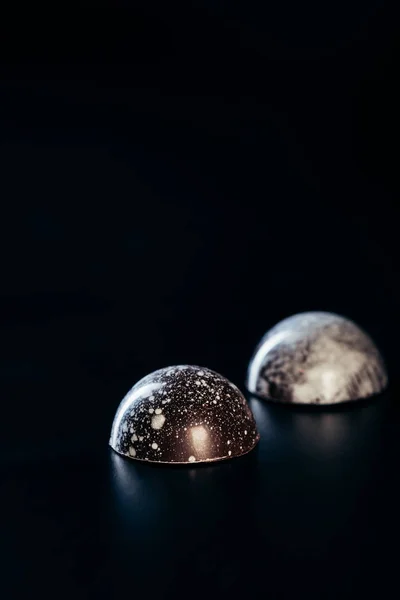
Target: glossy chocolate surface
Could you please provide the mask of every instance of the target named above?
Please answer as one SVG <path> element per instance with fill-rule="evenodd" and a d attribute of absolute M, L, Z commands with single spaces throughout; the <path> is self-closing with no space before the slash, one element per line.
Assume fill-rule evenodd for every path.
<path fill-rule="evenodd" d="M 369 336 L 350 320 L 334 314 L 322 312 L 309 312 L 295 315 L 282 321 L 274 327 L 263 337 L 254 354 L 249 365 L 246 384 L 249 391 L 261 397 L 287 403 L 314 404 L 331 404 L 362 399 L 382 392 L 386 387 L 388 378 L 383 360 L 377 348 Z"/>
<path fill-rule="evenodd" d="M 122 401 L 114 419 L 110 440 L 111 447 L 118 453 L 133 459 L 164 463 L 191 463 L 213 461 L 227 459 L 246 454 L 255 446 L 259 438 L 253 415 L 243 395 L 238 388 L 224 377 L 206 368 L 185 365 L 161 369 L 143 378 L 131 389 Z"/>

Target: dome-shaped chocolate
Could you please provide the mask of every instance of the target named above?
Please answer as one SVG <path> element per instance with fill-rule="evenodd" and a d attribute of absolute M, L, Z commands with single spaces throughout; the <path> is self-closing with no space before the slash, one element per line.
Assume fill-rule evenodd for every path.
<path fill-rule="evenodd" d="M 163 463 L 190 463 L 214 461 L 236 457 L 247 453 L 255 446 L 259 438 L 252 413 L 244 397 L 238 388 L 222 376 L 206 368 L 185 365 L 161 369 L 143 378 L 131 389 L 122 401 L 115 416 L 110 437 L 110 445 L 118 453 L 134 459 Z"/>
<path fill-rule="evenodd" d="M 331 313 L 321 312 L 307 312 L 295 315 L 280 322 L 262 338 L 249 364 L 246 385 L 249 391 L 261 397 L 287 403 L 314 404 L 332 404 L 366 398 L 382 391 L 387 386 L 387 376 L 383 359 L 371 338 L 352 321 Z"/>

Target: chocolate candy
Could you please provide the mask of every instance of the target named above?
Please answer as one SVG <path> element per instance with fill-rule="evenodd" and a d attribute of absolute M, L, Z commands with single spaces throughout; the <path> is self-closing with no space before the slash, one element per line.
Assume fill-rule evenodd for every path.
<path fill-rule="evenodd" d="M 377 348 L 369 336 L 350 320 L 334 314 L 323 312 L 306 312 L 287 318 L 275 326 L 262 338 L 249 364 L 246 385 L 249 391 L 261 397 L 285 403 L 316 404 L 333 404 L 366 398 L 383 391 L 387 384 L 387 374 L 383 360 Z"/>
<path fill-rule="evenodd" d="M 259 437 L 253 415 L 244 397 L 238 388 L 218 373 L 205 368 L 184 365 L 166 368 L 154 372 L 140 380 L 128 393 L 122 401 L 114 419 L 109 443 L 114 450 L 120 454 L 134 459 L 162 463 L 186 463 L 190 464 L 228 459 L 245 454 L 255 447 Z"/>

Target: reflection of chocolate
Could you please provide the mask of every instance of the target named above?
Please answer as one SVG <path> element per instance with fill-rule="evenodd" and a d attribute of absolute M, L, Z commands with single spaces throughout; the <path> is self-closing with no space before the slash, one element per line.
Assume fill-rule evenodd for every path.
<path fill-rule="evenodd" d="M 365 398 L 383 391 L 387 384 L 387 374 L 382 358 L 370 337 L 351 321 L 335 314 L 320 312 L 310 312 L 296 315 L 282 321 L 273 328 L 263 337 L 254 354 L 249 365 L 246 384 L 249 391 L 263 397 L 282 402 L 308 404 L 332 404 Z"/>
<path fill-rule="evenodd" d="M 186 365 L 161 369 L 143 378 L 131 389 L 122 401 L 114 419 L 110 440 L 111 447 L 118 453 L 135 459 L 166 463 L 193 463 L 226 459 L 245 454 L 255 446 L 259 438 L 253 416 L 244 397 L 238 388 L 220 375 L 208 369 Z"/>

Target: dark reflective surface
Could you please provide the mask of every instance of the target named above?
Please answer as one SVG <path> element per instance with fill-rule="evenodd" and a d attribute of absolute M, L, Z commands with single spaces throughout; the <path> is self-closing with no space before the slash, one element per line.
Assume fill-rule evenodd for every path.
<path fill-rule="evenodd" d="M 182 586 L 190 585 L 190 595 L 195 598 L 211 594 L 212 589 L 227 588 L 243 584 L 243 574 L 254 565 L 254 558 L 250 552 L 259 536 L 254 518 L 254 492 L 257 487 L 257 464 L 256 451 L 236 461 L 232 469 L 229 463 L 214 466 L 180 467 L 156 467 L 138 464 L 111 453 L 109 465 L 112 485 L 112 541 L 118 559 L 114 566 L 116 570 L 116 590 L 121 593 L 126 591 L 126 576 L 133 567 L 135 584 L 145 591 L 152 573 L 151 588 L 153 595 L 173 597 L 182 593 Z"/>
<path fill-rule="evenodd" d="M 193 467 L 144 464 L 121 457 L 107 447 L 107 439 L 58 453 L 52 460 L 49 456 L 2 464 L 1 471 L 3 588 L 5 598 L 19 597 L 27 587 L 42 589 L 44 594 L 78 598 L 136 596 L 162 598 L 195 598 L 266 594 L 274 598 L 290 598 L 295 591 L 300 598 L 344 598 L 369 592 L 386 595 L 394 580 L 396 555 L 390 547 L 400 534 L 398 515 L 399 496 L 398 487 L 399 412 L 395 389 L 391 395 L 341 409 L 309 409 L 267 404 L 254 398 L 249 399 L 262 438 L 254 451 L 234 461 Z"/>
<path fill-rule="evenodd" d="M 296 579 L 296 589 L 312 597 L 336 597 L 349 597 L 353 585 L 365 590 L 371 585 L 379 587 L 386 584 L 381 578 L 393 559 L 387 544 L 387 527 L 398 530 L 395 484 L 387 478 L 390 465 L 387 428 L 395 415 L 390 397 L 342 410 L 297 410 L 266 404 L 252 397 L 250 403 L 261 433 L 261 440 L 255 452 L 233 464 L 190 469 L 147 468 L 112 454 L 109 463 L 111 494 L 113 545 L 119 552 L 115 566 L 121 591 L 126 589 L 125 577 L 131 565 L 147 565 L 144 571 L 135 570 L 135 581 L 146 585 L 150 564 L 158 574 L 151 586 L 156 594 L 175 595 L 182 585 L 190 586 L 192 598 L 200 598 L 214 590 L 229 595 L 235 592 L 257 594 L 268 588 L 274 597 L 288 597 Z M 373 568 L 373 578 L 365 573 Z"/>

